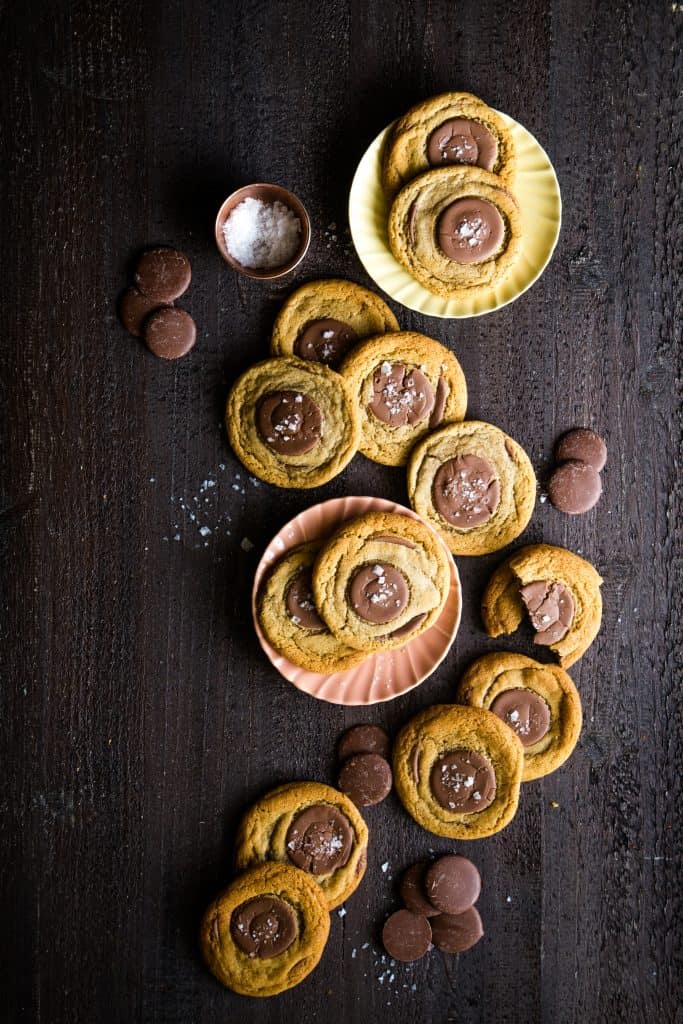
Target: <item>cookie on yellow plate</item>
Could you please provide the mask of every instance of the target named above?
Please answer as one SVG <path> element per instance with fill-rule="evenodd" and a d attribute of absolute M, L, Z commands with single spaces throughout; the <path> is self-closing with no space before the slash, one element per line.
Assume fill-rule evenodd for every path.
<path fill-rule="evenodd" d="M 343 363 L 340 371 L 349 386 L 360 412 L 362 429 L 359 450 L 373 461 L 392 466 L 404 465 L 412 448 L 420 438 L 443 423 L 462 420 L 467 409 L 467 386 L 461 366 L 453 353 L 438 342 L 417 332 L 402 331 L 377 337 L 356 347 Z"/>
<path fill-rule="evenodd" d="M 396 317 L 384 301 L 373 292 L 351 281 L 330 279 L 308 282 L 297 289 L 286 301 L 278 315 L 273 328 L 271 340 L 272 355 L 294 355 L 306 360 L 324 363 L 336 370 L 351 348 L 367 338 L 400 329 Z"/>
<path fill-rule="evenodd" d="M 401 646 L 433 625 L 439 616 L 449 592 L 451 581 L 451 559 L 440 540 L 431 529 L 416 519 L 396 513 L 369 513 L 343 525 L 321 549 L 313 569 L 312 579 L 315 602 L 321 616 L 340 641 L 365 652 L 387 650 Z"/>
<path fill-rule="evenodd" d="M 413 450 L 408 464 L 407 485 L 410 502 L 415 511 L 439 531 L 452 553 L 459 555 L 478 555 L 497 551 L 519 536 L 530 520 L 536 500 L 536 480 L 530 460 L 520 445 L 497 427 L 481 421 L 465 421 L 445 426 L 424 438 Z"/>
<path fill-rule="evenodd" d="M 367 826 L 352 801 L 338 790 L 319 782 L 294 782 L 279 787 L 266 794 L 247 811 L 239 825 L 235 852 L 237 869 L 241 870 L 264 861 L 277 861 L 291 864 L 307 872 L 319 886 L 329 910 L 338 906 L 357 888 L 366 870 L 368 833 Z"/>
<path fill-rule="evenodd" d="M 389 244 L 394 257 L 417 281 L 434 294 L 450 299 L 470 297 L 474 290 L 494 287 L 503 282 L 515 265 L 521 252 L 522 218 L 516 201 L 494 174 L 476 167 L 444 167 L 421 175 L 410 182 L 398 193 L 391 207 L 388 223 Z"/>
<path fill-rule="evenodd" d="M 581 657 L 596 637 L 600 627 L 602 614 L 601 577 L 590 563 L 567 549 L 545 544 L 534 544 L 521 548 L 502 563 L 492 574 L 482 599 L 482 616 L 487 633 L 493 637 L 513 632 L 519 627 L 526 609 L 536 633 L 534 643 L 550 648 L 557 656 L 561 666 L 566 669 Z"/>
<path fill-rule="evenodd" d="M 524 768 L 521 781 L 527 781 L 548 775 L 562 765 L 574 750 L 581 731 L 582 711 L 579 693 L 569 675 L 560 666 L 543 664 L 523 655 L 510 652 L 495 652 L 480 657 L 469 667 L 461 678 L 457 693 L 459 702 L 490 710 L 504 721 L 518 736 L 524 748 Z"/>
<path fill-rule="evenodd" d="M 356 452 L 360 436 L 360 413 L 344 380 L 327 366 L 293 357 L 283 357 L 262 361 L 252 366 L 237 379 L 228 396 L 225 419 L 228 436 L 236 455 L 250 472 L 264 481 L 286 488 L 312 488 L 327 482 L 343 470 Z"/>
<path fill-rule="evenodd" d="M 267 639 L 276 650 L 294 664 L 312 672 L 327 674 L 344 671 L 361 663 L 366 657 L 365 652 L 349 647 L 338 640 L 318 614 L 312 592 L 311 571 L 317 554 L 321 546 L 321 542 L 309 542 L 285 554 L 268 573 L 258 595 L 258 619 Z"/>
<path fill-rule="evenodd" d="M 205 961 L 216 978 L 224 985 L 239 994 L 258 997 L 271 996 L 296 986 L 311 972 L 320 960 L 329 934 L 330 918 L 324 897 L 310 875 L 292 866 L 278 863 L 263 863 L 240 875 L 210 904 L 203 918 L 200 930 L 200 944 Z"/>
<path fill-rule="evenodd" d="M 474 165 L 495 173 L 507 187 L 514 181 L 516 163 L 513 137 L 503 117 L 473 94 L 461 92 L 447 92 L 428 99 L 416 105 L 397 121 L 389 135 L 383 152 L 382 183 L 386 194 L 393 197 L 406 182 L 431 168 L 452 165 Z"/>
<path fill-rule="evenodd" d="M 435 705 L 416 715 L 400 732 L 393 749 L 394 784 L 406 811 L 424 828 L 442 837 L 457 839 L 478 839 L 497 833 L 511 821 L 517 809 L 524 758 L 522 745 L 515 733 L 492 712 L 478 708 L 453 705 Z"/>

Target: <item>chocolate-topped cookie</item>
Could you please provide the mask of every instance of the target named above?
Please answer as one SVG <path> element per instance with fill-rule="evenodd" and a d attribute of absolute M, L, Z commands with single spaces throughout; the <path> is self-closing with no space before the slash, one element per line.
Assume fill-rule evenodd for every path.
<path fill-rule="evenodd" d="M 519 444 L 494 425 L 478 421 L 464 421 L 445 426 L 429 435 L 414 448 L 409 459 L 407 485 L 411 504 L 417 513 L 437 528 L 451 551 L 457 555 L 478 555 L 498 550 L 514 540 L 526 527 L 533 511 L 536 495 L 536 480 L 530 460 Z"/>
<path fill-rule="evenodd" d="M 559 666 L 540 663 L 523 655 L 502 651 L 482 656 L 470 665 L 462 677 L 457 692 L 458 701 L 472 706 L 488 708 L 516 733 L 524 749 L 524 765 L 522 782 L 548 775 L 562 765 L 573 751 L 580 735 L 582 716 L 580 696 L 569 675 Z"/>
<path fill-rule="evenodd" d="M 510 822 L 516 811 L 523 766 L 523 750 L 520 740 L 494 713 L 480 709 L 450 705 L 435 705 L 416 715 L 402 730 L 394 745 L 393 764 L 396 790 L 405 808 L 418 823 L 431 832 L 448 838 L 475 839 L 494 834 Z"/>
<path fill-rule="evenodd" d="M 312 591 L 311 570 L 322 543 L 310 542 L 286 553 L 268 572 L 261 586 L 257 601 L 257 611 L 259 622 L 268 641 L 276 650 L 294 664 L 311 672 L 326 674 L 345 671 L 361 663 L 366 657 L 365 652 L 349 647 L 338 640 L 318 614 Z"/>
<path fill-rule="evenodd" d="M 308 282 L 297 289 L 286 301 L 275 321 L 271 339 L 271 351 L 273 355 L 293 355 L 305 360 L 321 362 L 336 370 L 351 349 L 366 338 L 398 330 L 398 324 L 393 313 L 383 300 L 373 292 L 353 282 L 335 279 Z"/>
<path fill-rule="evenodd" d="M 472 94 L 460 92 L 448 92 L 423 101 L 412 108 L 396 122 L 385 143 L 382 167 L 382 181 L 385 192 L 392 197 L 410 180 L 433 168 L 457 165 L 475 167 L 494 173 L 507 188 L 514 180 L 515 164 L 514 142 L 504 117 Z"/>
<path fill-rule="evenodd" d="M 463 419 L 467 404 L 467 390 L 464 375 L 458 361 L 451 351 L 432 339 L 415 332 L 396 332 L 374 338 L 357 347 L 341 366 L 341 373 L 349 385 L 360 410 L 362 429 L 360 449 L 368 458 L 386 465 L 404 465 L 415 442 L 441 424 Z"/>
<path fill-rule="evenodd" d="M 238 830 L 235 855 L 237 869 L 241 870 L 263 861 L 272 860 L 291 864 L 309 873 L 319 885 L 330 909 L 339 905 L 353 892 L 362 879 L 366 867 L 368 830 L 354 803 L 346 795 L 331 787 L 317 782 L 295 782 L 276 788 L 257 801 L 243 817 Z"/>
<path fill-rule="evenodd" d="M 297 985 L 313 970 L 322 955 L 329 933 L 330 921 L 328 907 L 322 891 L 309 874 L 287 864 L 267 862 L 257 865 L 239 876 L 211 903 L 204 915 L 200 929 L 200 944 L 205 961 L 214 975 L 223 985 L 240 994 L 261 997 L 271 996 Z"/>
<path fill-rule="evenodd" d="M 340 472 L 355 454 L 360 436 L 359 412 L 343 379 L 324 365 L 292 357 L 285 357 L 256 363 L 236 381 L 228 397 L 225 422 L 230 442 L 237 456 L 251 473 L 270 483 L 283 487 L 311 488 L 326 482 Z"/>

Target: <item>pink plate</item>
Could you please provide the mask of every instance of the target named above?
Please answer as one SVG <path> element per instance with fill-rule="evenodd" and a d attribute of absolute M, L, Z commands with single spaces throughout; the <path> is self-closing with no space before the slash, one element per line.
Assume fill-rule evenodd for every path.
<path fill-rule="evenodd" d="M 256 613 L 256 596 L 265 572 L 289 550 L 309 541 L 321 539 L 331 535 L 344 521 L 367 512 L 396 512 L 415 519 L 421 519 L 412 510 L 387 500 L 375 497 L 350 496 L 328 500 L 305 510 L 284 526 L 268 545 L 257 567 L 252 594 L 252 611 L 256 632 L 263 649 L 272 663 L 282 675 L 299 689 L 317 698 L 339 705 L 355 705 L 372 704 L 393 699 L 417 686 L 429 676 L 445 657 L 457 633 L 461 614 L 461 585 L 455 562 L 451 559 L 452 572 L 450 589 L 443 611 L 435 624 L 423 633 L 400 648 L 388 652 L 369 655 L 365 661 L 352 669 L 327 675 L 310 672 L 295 665 L 281 655 L 269 644 L 262 631 Z"/>

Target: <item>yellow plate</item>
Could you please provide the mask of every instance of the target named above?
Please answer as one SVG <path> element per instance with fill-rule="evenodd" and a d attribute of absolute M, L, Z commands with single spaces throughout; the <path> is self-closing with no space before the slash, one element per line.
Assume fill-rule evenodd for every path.
<path fill-rule="evenodd" d="M 388 126 L 373 142 L 362 157 L 353 179 L 349 200 L 349 220 L 352 237 L 359 257 L 370 276 L 390 297 L 410 309 L 432 316 L 444 318 L 467 318 L 491 312 L 513 301 L 538 279 L 549 262 L 558 239 L 561 225 L 561 197 L 557 177 L 547 154 L 530 132 L 507 115 L 501 114 L 513 135 L 517 154 L 517 173 L 513 191 L 521 210 L 523 222 L 523 244 L 519 259 L 505 279 L 494 287 L 483 288 L 470 298 L 448 299 L 434 295 L 414 279 L 394 258 L 388 245 L 387 226 L 390 203 L 383 191 L 381 181 L 381 160 L 384 141 L 393 125 Z"/>

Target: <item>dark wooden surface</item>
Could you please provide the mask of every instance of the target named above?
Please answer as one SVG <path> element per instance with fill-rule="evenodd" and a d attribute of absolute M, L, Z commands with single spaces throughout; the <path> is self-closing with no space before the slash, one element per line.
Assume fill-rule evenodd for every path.
<path fill-rule="evenodd" d="M 2 214 L 2 591 L 0 1019 L 44 1024 L 365 1021 L 547 1024 L 681 1021 L 681 696 L 676 660 L 681 604 L 679 378 L 681 305 L 680 153 L 681 3 L 583 0 L 388 3 L 71 0 L 1 4 Z M 448 88 L 468 88 L 525 124 L 548 150 L 559 175 L 565 207 L 559 250 L 541 281 L 515 304 L 478 320 L 443 323 L 393 306 L 403 326 L 424 331 L 453 347 L 467 372 L 471 415 L 491 420 L 522 442 L 541 471 L 558 432 L 574 424 L 594 425 L 609 441 L 604 497 L 595 512 L 572 520 L 539 503 L 525 538 L 564 544 L 593 560 L 605 578 L 603 628 L 596 643 L 572 671 L 584 702 L 586 728 L 572 762 L 547 780 L 525 785 L 518 817 L 501 835 L 466 847 L 482 870 L 485 940 L 471 953 L 385 969 L 376 939 L 402 866 L 445 843 L 419 829 L 392 798 L 367 814 L 372 833 L 368 874 L 342 920 L 336 914 L 320 968 L 298 989 L 269 1001 L 242 1000 L 221 989 L 199 960 L 195 933 L 204 905 L 230 875 L 232 837 L 239 813 L 268 786 L 298 777 L 332 780 L 334 742 L 344 725 L 363 720 L 398 728 L 414 710 L 451 697 L 459 673 L 475 654 L 492 649 L 477 618 L 478 597 L 496 557 L 460 561 L 466 603 L 461 631 L 445 663 L 417 691 L 389 705 L 346 711 L 302 696 L 275 673 L 259 650 L 250 621 L 249 590 L 259 553 L 276 528 L 315 500 L 348 493 L 371 493 L 405 501 L 404 474 L 358 459 L 330 486 L 308 493 L 253 486 L 229 450 L 220 420 L 230 379 L 267 350 L 267 335 L 280 302 L 299 280 L 336 274 L 369 284 L 346 235 L 346 202 L 353 169 L 369 141 L 411 102 Z M 291 186 L 310 207 L 314 228 L 311 251 L 296 278 L 268 286 L 239 279 L 223 265 L 211 239 L 214 211 L 235 185 L 268 179 Z M 154 360 L 115 320 L 115 303 L 136 250 L 152 241 L 178 244 L 193 259 L 194 283 L 183 301 L 200 327 L 196 351 L 176 365 Z M 523 634 L 509 645 L 531 651 Z"/>

